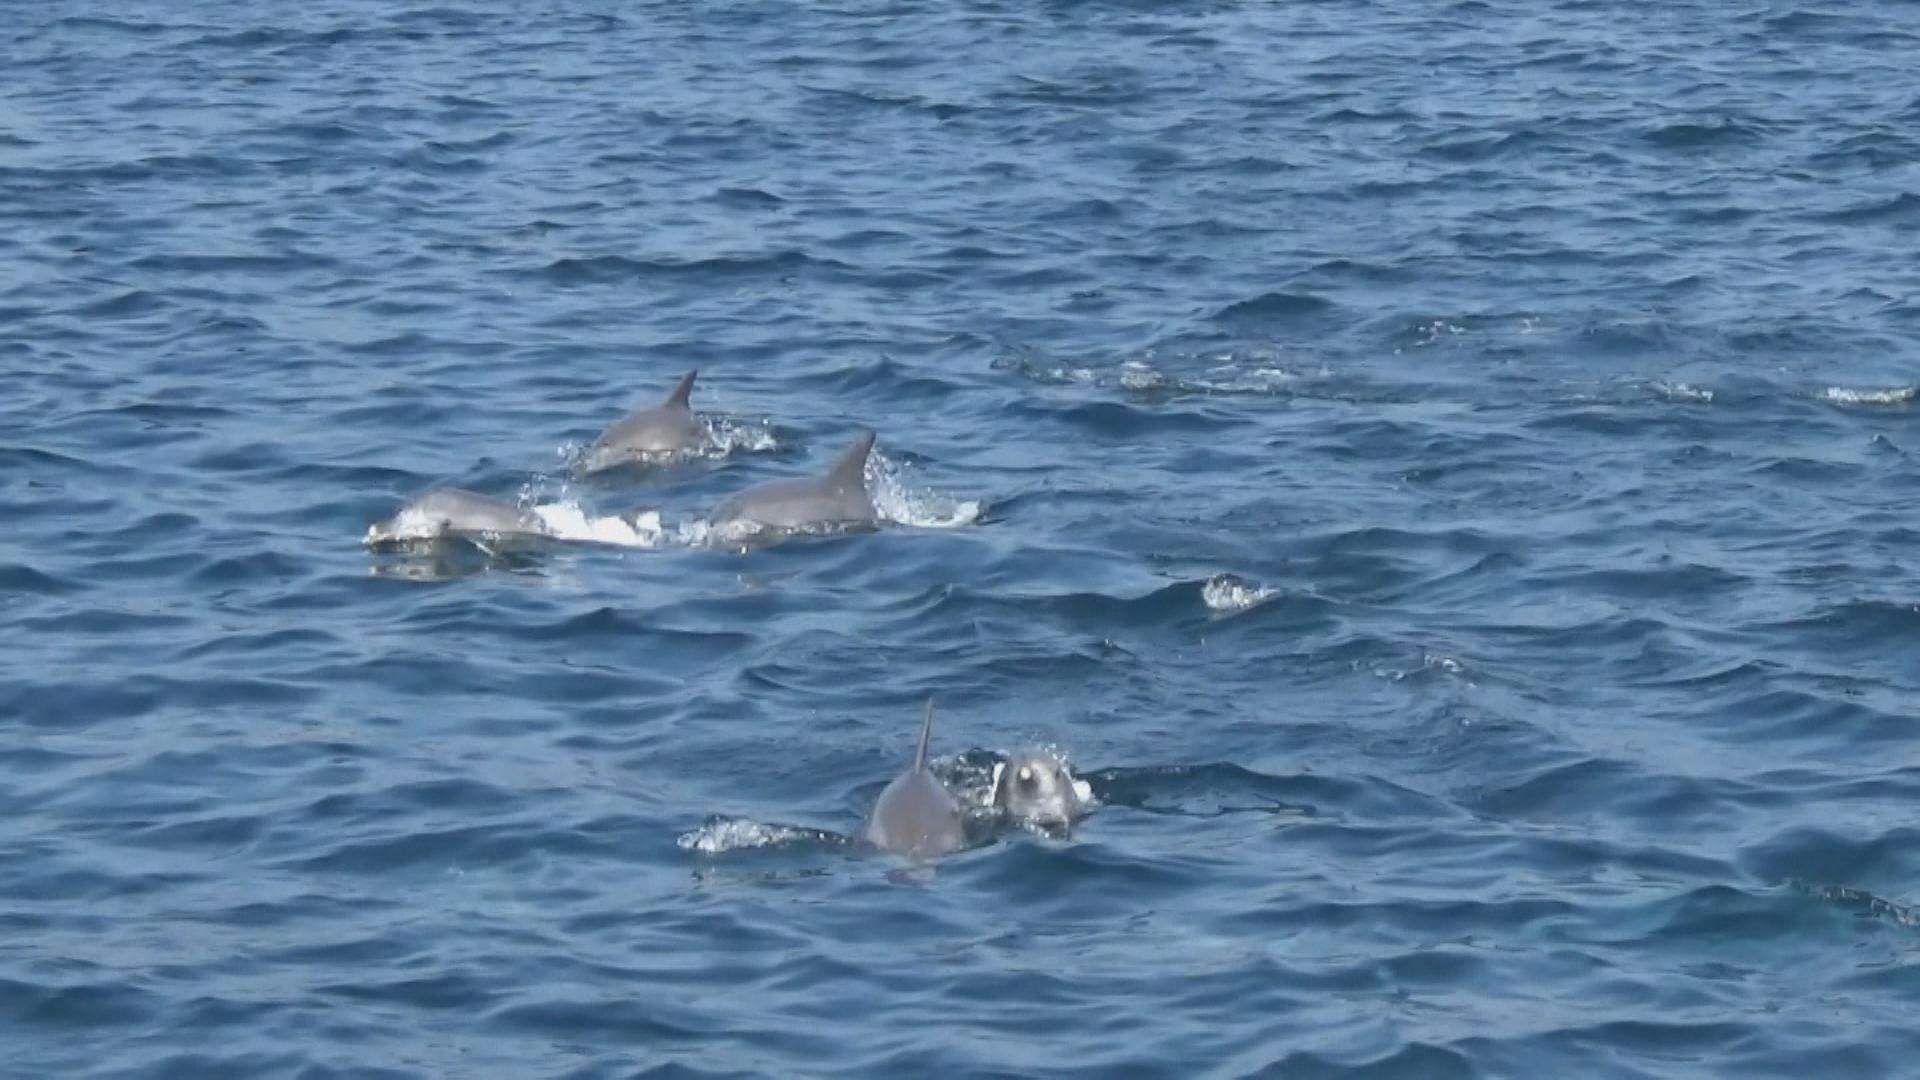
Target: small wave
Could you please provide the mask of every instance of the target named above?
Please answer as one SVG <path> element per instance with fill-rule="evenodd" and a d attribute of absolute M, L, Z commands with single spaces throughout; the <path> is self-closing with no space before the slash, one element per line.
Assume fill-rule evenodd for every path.
<path fill-rule="evenodd" d="M 905 478 L 905 467 L 886 458 L 876 451 L 868 459 L 866 479 L 874 506 L 883 519 L 898 524 L 921 528 L 946 529 L 970 526 L 978 521 L 984 509 L 981 501 L 956 499 L 930 490 L 909 486 Z"/>
<path fill-rule="evenodd" d="M 1259 348 L 1173 356 L 1174 361 L 1207 364 L 1205 370 L 1193 375 L 1169 374 L 1153 350 L 1119 361 L 1117 372 L 1067 362 L 1049 363 L 1026 358 L 1005 358 L 995 361 L 995 368 L 1014 370 L 1033 382 L 1050 385 L 1116 386 L 1127 391 L 1164 396 L 1191 394 L 1231 396 L 1242 395 L 1260 396 L 1299 393 L 1307 381 L 1333 378 L 1333 372 L 1324 365 L 1300 370 L 1282 365 L 1278 349 Z"/>
<path fill-rule="evenodd" d="M 1847 405 L 1900 405 L 1912 402 L 1920 391 L 1920 384 L 1884 389 L 1860 389 L 1840 387 L 1827 387 L 1821 393 L 1821 398 L 1831 403 Z"/>
<path fill-rule="evenodd" d="M 1214 314 L 1216 320 L 1263 320 L 1274 321 L 1321 315 L 1335 308 L 1333 301 L 1307 293 L 1269 292 L 1252 298 L 1227 305 Z"/>
<path fill-rule="evenodd" d="M 1418 323 L 1408 329 L 1402 337 L 1409 342 L 1406 347 L 1419 348 L 1427 348 L 1449 337 L 1461 335 L 1467 333 L 1467 327 L 1442 319 L 1435 319 L 1430 321 Z M 1395 354 L 1400 354 L 1404 346 L 1396 346 L 1394 350 Z"/>
<path fill-rule="evenodd" d="M 1452 656 L 1423 652 L 1418 667 L 1406 668 L 1381 665 L 1374 668 L 1374 674 L 1393 682 L 1415 681 L 1438 677 L 1452 677 L 1465 680 L 1469 686 L 1473 685 L 1471 673 L 1464 662 Z M 1471 722 L 1462 720 L 1462 727 Z"/>
<path fill-rule="evenodd" d="M 1262 586 L 1231 574 L 1219 574 L 1209 579 L 1202 588 L 1202 598 L 1208 608 L 1217 613 L 1232 614 L 1246 611 L 1278 595 L 1278 590 Z"/>
<path fill-rule="evenodd" d="M 1026 359 L 1002 358 L 994 361 L 994 368 L 1015 370 L 1022 376 L 1034 382 L 1049 385 L 1098 385 L 1100 377 L 1093 368 L 1065 363 L 1050 364 Z"/>
<path fill-rule="evenodd" d="M 733 851 L 778 848 L 804 844 L 844 845 L 848 842 L 846 838 L 825 830 L 761 823 L 746 819 L 714 817 L 710 819 L 699 828 L 679 835 L 676 842 L 680 850 L 708 854 L 719 854 Z"/>

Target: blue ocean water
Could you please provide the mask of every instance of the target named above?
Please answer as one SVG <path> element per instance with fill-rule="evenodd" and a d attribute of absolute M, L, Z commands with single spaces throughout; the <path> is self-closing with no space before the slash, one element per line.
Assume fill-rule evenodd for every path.
<path fill-rule="evenodd" d="M 1920 407 L 1920 10 L 1909 3 L 1116 2 L 398 4 L 390 2 L 10 4 L 0 43 L 0 1075 L 27 1077 L 865 1076 L 1684 1077 L 1911 1076 L 1920 1055 L 1920 575 Z M 1100 805 L 1065 838 L 1004 828 L 970 851 L 915 868 L 851 844 L 875 795 L 907 759 L 924 700 L 939 701 L 938 767 L 963 790 L 1004 754 L 1040 744 L 1068 753 Z M 748 482 L 818 471 L 861 427 L 878 431 L 889 529 L 746 551 L 700 542 L 701 514 Z M 654 531 L 505 558 L 370 554 L 365 527 L 439 482 L 545 507 L 595 537 L 637 507 Z M 577 480 L 569 455 L 690 368 L 729 452 L 679 468 Z"/>

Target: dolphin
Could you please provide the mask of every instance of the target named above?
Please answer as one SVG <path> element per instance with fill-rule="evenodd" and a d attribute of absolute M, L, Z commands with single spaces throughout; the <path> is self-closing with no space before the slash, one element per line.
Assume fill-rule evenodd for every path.
<path fill-rule="evenodd" d="M 469 539 L 484 549 L 493 550 L 508 543 L 553 536 L 552 531 L 539 516 L 503 501 L 458 488 L 437 488 L 404 505 L 394 516 L 370 526 L 363 541 L 368 548 L 402 547 L 412 542 L 428 542 L 449 538 Z"/>
<path fill-rule="evenodd" d="M 813 530 L 837 527 L 877 526 L 880 518 L 865 485 L 865 468 L 876 436 L 870 430 L 859 436 L 823 477 L 776 480 L 748 487 L 722 502 L 710 516 L 710 525 L 786 530 Z"/>
<path fill-rule="evenodd" d="M 1087 812 L 1087 805 L 1091 800 L 1091 787 L 1084 781 L 1074 779 L 1063 758 L 1048 752 L 1013 754 L 994 768 L 991 801 L 996 810 L 1014 822 L 1051 832 L 1064 831 Z"/>
<path fill-rule="evenodd" d="M 869 841 L 888 852 L 915 857 L 931 857 L 963 848 L 966 838 L 960 807 L 945 787 L 926 767 L 933 719 L 933 701 L 927 701 L 918 746 L 910 769 L 890 782 L 881 793 L 873 809 L 866 834 Z"/>
<path fill-rule="evenodd" d="M 655 460 L 702 449 L 710 444 L 710 436 L 688 404 L 698 369 L 687 372 L 661 405 L 636 410 L 609 427 L 585 452 L 578 467 L 580 473 L 599 472 L 622 464 Z"/>

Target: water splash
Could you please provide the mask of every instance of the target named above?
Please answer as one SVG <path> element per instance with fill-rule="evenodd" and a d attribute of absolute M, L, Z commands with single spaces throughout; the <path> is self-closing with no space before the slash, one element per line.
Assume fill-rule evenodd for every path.
<path fill-rule="evenodd" d="M 1202 598 L 1207 607 L 1214 612 L 1224 614 L 1235 614 L 1246 611 L 1267 601 L 1278 595 L 1278 590 L 1266 587 L 1231 574 L 1219 574 L 1209 579 L 1202 588 Z"/>
<path fill-rule="evenodd" d="M 643 510 L 624 515 L 589 516 L 581 506 L 572 502 L 553 502 L 534 506 L 530 508 L 550 529 L 555 538 L 653 550 L 666 545 L 669 536 L 658 510 Z"/>
<path fill-rule="evenodd" d="M 884 520 L 897 524 L 934 529 L 960 528 L 976 523 L 982 514 L 983 504 L 978 500 L 960 500 L 930 490 L 909 485 L 906 478 L 908 467 L 892 462 L 876 450 L 868 459 L 865 479 L 875 508 Z"/>
<path fill-rule="evenodd" d="M 780 449 L 781 444 L 773 432 L 770 423 L 765 420 L 748 422 L 724 416 L 702 415 L 700 419 L 708 434 L 710 446 L 703 456 L 719 458 L 735 453 L 768 453 Z"/>
<path fill-rule="evenodd" d="M 676 842 L 680 850 L 708 854 L 719 854 L 734 851 L 779 848 L 805 844 L 840 846 L 850 843 L 847 838 L 826 830 L 762 823 L 746 819 L 712 817 L 697 829 L 681 834 Z"/>
<path fill-rule="evenodd" d="M 1303 368 L 1286 363 L 1279 346 L 1253 345 L 1193 353 L 1165 352 L 1150 348 L 1119 359 L 1117 365 L 1110 360 L 1102 361 L 1100 368 L 1068 362 L 1045 362 L 1026 357 L 1009 357 L 994 361 L 995 368 L 1014 370 L 1034 382 L 1051 385 L 1083 385 L 1104 388 L 1116 387 L 1133 393 L 1152 395 L 1244 395 L 1261 396 L 1296 392 L 1303 381 L 1333 378 L 1333 371 L 1323 364 Z M 1178 374 L 1180 368 L 1204 367 L 1196 374 Z"/>
<path fill-rule="evenodd" d="M 1143 360 L 1126 360 L 1121 366 L 1119 382 L 1122 387 L 1129 390 L 1141 391 L 1165 388 L 1169 382 L 1168 377 Z"/>
<path fill-rule="evenodd" d="M 1861 389 L 1838 387 L 1826 387 L 1820 396 L 1828 402 L 1846 405 L 1874 405 L 1885 406 L 1909 404 L 1920 392 L 1920 384 L 1881 389 Z"/>
<path fill-rule="evenodd" d="M 383 536 L 380 522 L 370 523 L 362 540 L 366 546 L 373 547 L 378 543 L 403 544 L 433 540 L 443 536 L 443 525 L 439 518 L 430 516 L 416 506 L 407 506 L 388 520 L 389 527 Z"/>
<path fill-rule="evenodd" d="M 1714 402 L 1715 392 L 1711 389 L 1699 387 L 1689 383 L 1676 381 L 1656 380 L 1650 384 L 1650 388 L 1670 401 L 1688 403 L 1708 404 Z"/>

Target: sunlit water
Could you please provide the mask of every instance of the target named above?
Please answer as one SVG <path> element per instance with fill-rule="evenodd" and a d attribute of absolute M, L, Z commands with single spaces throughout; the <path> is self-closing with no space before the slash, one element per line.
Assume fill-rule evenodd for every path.
<path fill-rule="evenodd" d="M 1920 689 L 1920 412 L 1920 34 L 1911 5 L 1127 3 L 410 5 L 325 1 L 13 5 L 0 28 L 0 833 L 0 1073 L 30 1077 L 863 1076 L 1904 1077 L 1919 1059 Z M 749 482 L 819 473 L 862 428 L 878 431 L 878 531 L 755 545 L 710 536 L 707 512 Z M 924 700 L 937 699 L 936 767 L 973 811 L 976 848 L 917 868 L 860 846 L 865 809 L 908 759 Z M 558 536 L 524 551 L 368 552 L 366 527 L 438 483 L 528 506 Z M 570 468 L 602 428 L 697 366 L 712 452 L 590 479 Z M 1069 756 L 1095 807 L 1064 839 L 991 818 L 993 765 L 1036 745 Z"/>

